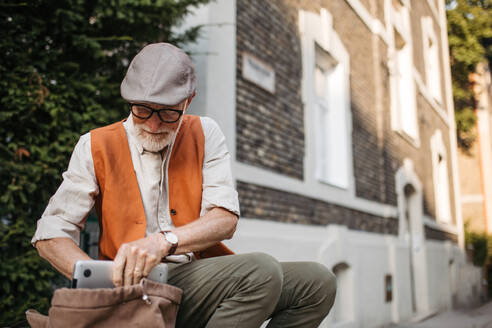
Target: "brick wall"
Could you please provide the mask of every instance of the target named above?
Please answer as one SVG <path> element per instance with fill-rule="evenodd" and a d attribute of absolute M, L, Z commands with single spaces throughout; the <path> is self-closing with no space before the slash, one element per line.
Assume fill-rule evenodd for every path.
<path fill-rule="evenodd" d="M 303 179 L 304 137 L 304 125 L 301 92 L 302 65 L 300 43 L 297 24 L 297 11 L 290 9 L 280 0 L 267 1 L 259 0 L 237 0 L 237 83 L 236 87 L 237 161 L 261 167 L 299 179 Z M 272 94 L 245 80 L 242 75 L 242 55 L 244 50 L 274 68 L 276 76 L 276 93 Z"/>
<path fill-rule="evenodd" d="M 425 226 L 425 237 L 426 239 L 443 241 L 448 240 L 449 240 L 455 243 L 458 243 L 458 240 L 457 235 L 428 227 L 429 226 Z"/>
<path fill-rule="evenodd" d="M 366 213 L 296 194 L 238 181 L 237 186 L 242 216 L 252 218 L 262 219 L 282 222 L 321 225 L 335 224 L 344 225 L 350 229 L 371 232 L 396 235 L 398 232 L 398 220 L 395 218 L 385 218 L 376 216 Z"/>
<path fill-rule="evenodd" d="M 297 13 L 300 8 L 318 13 L 323 6 L 331 13 L 335 30 L 350 55 L 350 91 L 353 126 L 352 139 L 353 163 L 356 196 L 366 199 L 396 206 L 395 173 L 403 165 L 404 158 L 410 158 L 414 162 L 415 171 L 423 185 L 424 213 L 431 217 L 435 215 L 434 193 L 430 139 L 437 129 L 441 130 L 449 159 L 451 155 L 448 128 L 426 100 L 418 91 L 416 96 L 420 141 L 420 146 L 416 147 L 391 128 L 391 112 L 390 85 L 388 65 L 388 47 L 378 36 L 374 36 L 352 9 L 345 1 L 313 0 L 279 0 L 264 2 L 257 0 L 239 0 L 237 14 L 238 19 L 237 116 L 238 137 L 237 142 L 237 155 L 239 161 L 269 169 L 302 180 L 302 159 L 304 152 L 302 121 L 303 111 L 300 97 L 301 59 L 297 21 Z M 238 182 L 243 216 L 279 221 L 312 224 L 342 223 L 353 229 L 389 233 L 397 233 L 396 220 L 373 217 L 363 213 L 293 194 Z M 276 68 L 278 94 L 271 95 L 241 78 L 241 56 L 244 49 Z M 411 12 L 415 66 L 425 81 L 420 17 L 432 15 L 428 4 L 414 4 Z M 384 12 L 382 2 L 367 0 L 362 2 L 373 16 L 384 21 Z M 455 208 L 451 165 L 449 160 L 448 171 L 450 175 L 450 200 L 453 214 Z M 288 105 L 280 100 L 282 92 L 292 91 Z M 429 238 L 436 239 L 437 232 L 428 232 Z M 435 21 L 435 32 L 440 39 L 439 27 Z M 442 235 L 454 241 L 456 236 Z M 292 49 L 287 54 L 278 49 Z M 278 117 L 286 121 L 277 122 Z"/>

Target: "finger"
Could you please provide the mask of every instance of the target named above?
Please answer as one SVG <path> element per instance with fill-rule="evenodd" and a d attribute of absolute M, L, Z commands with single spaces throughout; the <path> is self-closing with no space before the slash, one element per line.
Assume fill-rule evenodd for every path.
<path fill-rule="evenodd" d="M 138 256 L 136 262 L 134 271 L 133 276 L 133 284 L 138 284 L 142 278 L 143 276 L 146 259 L 147 253 L 145 250 L 142 250 L 138 252 Z"/>
<path fill-rule="evenodd" d="M 126 260 L 126 264 L 124 270 L 124 286 L 130 286 L 133 282 L 133 273 L 135 268 L 138 250 L 138 247 L 134 246 L 131 246 L 128 252 Z"/>
<path fill-rule="evenodd" d="M 118 251 L 118 252 L 113 262 L 112 275 L 112 280 L 115 287 L 117 287 L 122 286 L 123 282 L 123 273 L 126 261 L 126 245 L 124 244 Z"/>
<path fill-rule="evenodd" d="M 148 276 L 153 267 L 159 263 L 156 256 L 152 255 L 147 255 L 145 264 L 143 272 L 143 276 Z"/>

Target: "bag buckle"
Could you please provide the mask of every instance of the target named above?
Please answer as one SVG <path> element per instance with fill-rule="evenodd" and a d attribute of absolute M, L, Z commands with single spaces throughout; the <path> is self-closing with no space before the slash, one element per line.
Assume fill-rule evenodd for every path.
<path fill-rule="evenodd" d="M 149 305 L 152 304 L 152 303 L 148 295 L 147 294 L 143 294 L 142 299 L 145 303 Z"/>

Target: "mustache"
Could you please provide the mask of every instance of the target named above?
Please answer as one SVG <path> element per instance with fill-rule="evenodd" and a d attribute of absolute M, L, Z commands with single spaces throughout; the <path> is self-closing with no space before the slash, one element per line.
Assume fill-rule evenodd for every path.
<path fill-rule="evenodd" d="M 163 134 L 165 133 L 170 134 L 174 132 L 175 131 L 166 127 L 161 127 L 156 131 L 153 132 L 146 129 L 146 126 L 143 124 L 135 124 L 135 126 L 141 131 L 139 132 L 144 132 L 150 134 Z"/>

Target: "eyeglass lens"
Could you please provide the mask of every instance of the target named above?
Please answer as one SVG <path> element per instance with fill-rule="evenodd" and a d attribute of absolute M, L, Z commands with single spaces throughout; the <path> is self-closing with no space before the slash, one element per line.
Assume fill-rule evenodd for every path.
<path fill-rule="evenodd" d="M 179 112 L 167 109 L 162 109 L 158 111 L 158 115 L 159 115 L 161 120 L 165 122 L 173 122 L 179 119 L 180 115 L 180 113 Z M 137 105 L 133 105 L 132 108 L 133 113 L 138 117 L 142 118 L 147 119 L 152 115 L 153 111 L 150 109 L 144 106 Z"/>

